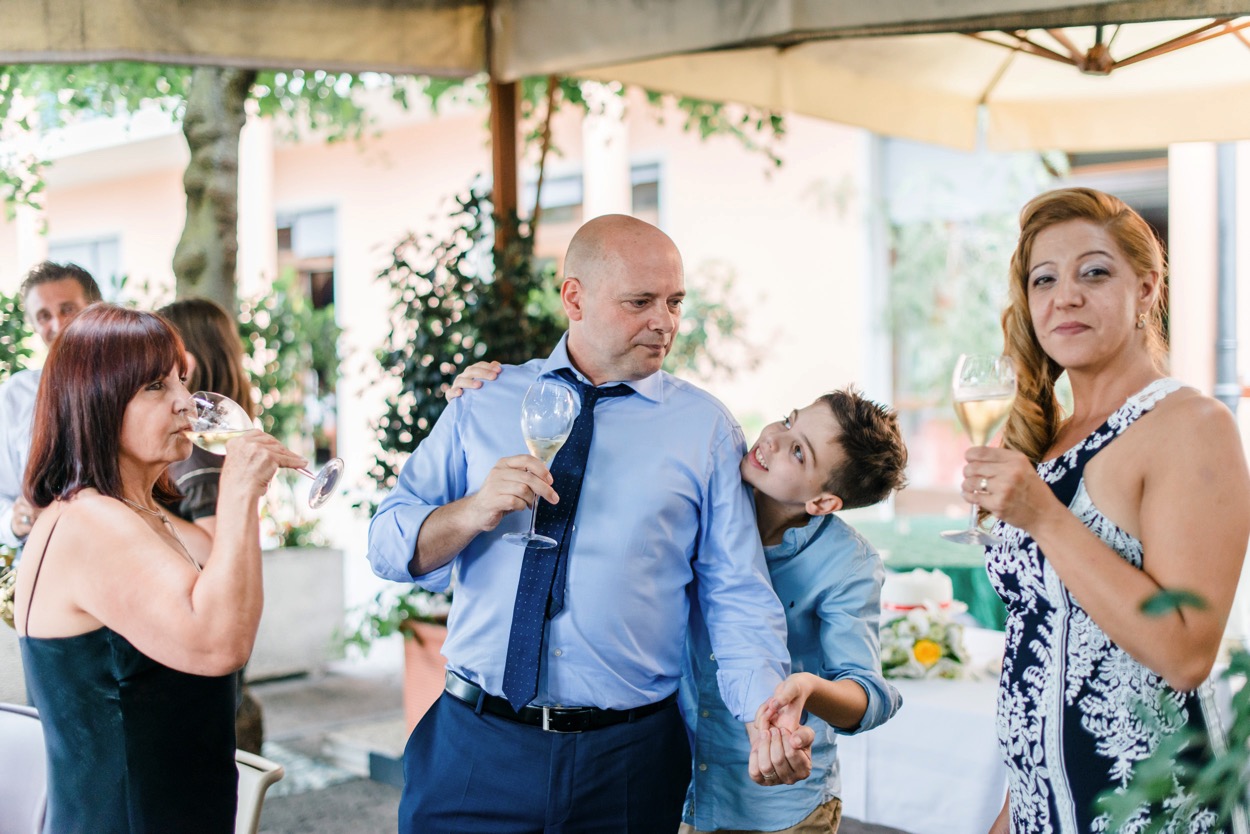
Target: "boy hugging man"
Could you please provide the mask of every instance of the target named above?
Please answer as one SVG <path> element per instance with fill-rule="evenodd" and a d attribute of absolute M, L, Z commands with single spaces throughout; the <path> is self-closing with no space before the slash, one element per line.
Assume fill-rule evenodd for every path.
<path fill-rule="evenodd" d="M 766 428 L 740 464 L 743 481 L 753 489 L 759 529 L 771 582 L 786 611 L 792 673 L 778 688 L 768 707 L 777 711 L 808 711 L 806 726 L 813 731 L 810 778 L 793 784 L 779 784 L 785 777 L 763 772 L 764 787 L 747 777 L 751 749 L 740 724 L 723 705 L 716 684 L 717 667 L 703 622 L 692 622 L 686 668 L 679 695 L 692 744 L 693 768 L 683 815 L 682 833 L 733 831 L 836 832 L 841 815 L 837 735 L 868 731 L 894 716 L 902 697 L 881 675 L 878 632 L 884 567 L 875 549 L 834 512 L 877 504 L 905 485 L 906 450 L 895 413 L 861 396 L 853 387 L 829 393 Z"/>
<path fill-rule="evenodd" d="M 740 463 L 741 478 L 753 490 L 758 526 L 771 582 L 786 612 L 792 671 L 760 713 L 774 725 L 779 714 L 809 713 L 803 729 L 792 736 L 774 728 L 770 744 L 757 745 L 757 760 L 743 727 L 723 703 L 717 684 L 717 666 L 699 607 L 694 605 L 679 699 L 691 742 L 693 765 L 680 834 L 771 832 L 834 834 L 842 816 L 836 736 L 870 730 L 895 715 L 902 697 L 882 676 L 879 653 L 880 595 L 885 573 L 878 552 L 835 512 L 874 505 L 905 485 L 907 454 L 895 413 L 848 388 L 832 392 L 766 427 Z M 449 400 L 498 376 L 503 366 L 482 362 L 464 370 L 448 393 Z M 810 755 L 810 777 L 803 778 Z M 749 773 L 762 777 L 762 786 Z"/>

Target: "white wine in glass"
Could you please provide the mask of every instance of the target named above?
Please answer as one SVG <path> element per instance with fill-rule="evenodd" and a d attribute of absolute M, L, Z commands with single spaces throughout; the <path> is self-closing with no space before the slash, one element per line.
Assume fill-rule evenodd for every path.
<path fill-rule="evenodd" d="M 577 398 L 571 389 L 555 380 L 550 378 L 536 380 L 528 390 L 522 403 L 521 424 L 522 433 L 529 451 L 546 466 L 550 464 L 571 433 L 578 411 Z M 542 549 L 556 547 L 556 540 L 536 533 L 536 516 L 540 499 L 535 495 L 531 511 L 531 522 L 528 532 L 504 534 L 503 539 L 511 544 Z"/>
<path fill-rule="evenodd" d="M 228 397 L 211 392 L 202 392 L 191 394 L 194 413 L 191 418 L 191 428 L 184 433 L 193 443 L 209 452 L 220 455 L 226 454 L 226 445 L 230 439 L 251 430 L 253 426 L 252 420 L 244 409 Z M 337 457 L 330 460 L 317 474 L 303 467 L 294 470 L 313 480 L 308 499 L 309 506 L 314 509 L 319 508 L 331 496 L 343 469 L 343 461 Z"/>
<path fill-rule="evenodd" d="M 952 379 L 952 395 L 955 412 L 974 446 L 985 446 L 998 431 L 1009 414 L 1016 394 L 1016 375 L 1011 361 L 1007 356 L 991 354 L 964 354 L 959 357 Z M 953 542 L 977 545 L 993 545 L 999 542 L 998 537 L 981 529 L 978 524 L 979 505 L 974 503 L 971 508 L 969 526 L 964 530 L 942 532 L 942 537 Z"/>

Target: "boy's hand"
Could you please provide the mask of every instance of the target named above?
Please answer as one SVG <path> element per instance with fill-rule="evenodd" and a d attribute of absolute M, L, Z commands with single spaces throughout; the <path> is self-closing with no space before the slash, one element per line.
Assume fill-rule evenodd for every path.
<path fill-rule="evenodd" d="M 447 401 L 460 397 L 465 389 L 476 389 L 481 387 L 483 380 L 495 380 L 502 371 L 502 365 L 498 362 L 483 362 L 475 363 L 461 371 L 445 394 Z"/>
<path fill-rule="evenodd" d="M 778 684 L 773 696 L 765 704 L 776 717 L 774 723 L 780 726 L 796 728 L 800 725 L 806 704 L 814 689 L 815 677 L 809 673 L 794 673 Z"/>

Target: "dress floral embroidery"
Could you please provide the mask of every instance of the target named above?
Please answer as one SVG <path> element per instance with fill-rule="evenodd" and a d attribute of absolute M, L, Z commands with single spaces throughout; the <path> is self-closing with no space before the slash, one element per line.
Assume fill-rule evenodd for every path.
<path fill-rule="evenodd" d="M 1209 682 L 1194 693 L 1179 693 L 1113 643 L 1071 596 L 1031 536 L 999 521 L 996 530 L 1003 542 L 987 550 L 988 577 L 1007 606 L 1006 650 L 999 690 L 997 723 L 1000 746 L 1009 764 L 1012 831 L 1033 834 L 1073 834 L 1108 831 L 1108 820 L 1095 809 L 1094 799 L 1107 788 L 1124 789 L 1137 763 L 1148 756 L 1162 736 L 1186 724 L 1206 729 L 1203 702 L 1211 703 Z M 1054 492 L 1099 538 L 1135 567 L 1142 566 L 1142 544 L 1102 516 L 1084 488 L 1083 469 L 1092 457 L 1181 384 L 1164 377 L 1133 396 L 1100 427 L 1067 452 L 1038 466 L 1038 473 Z M 1205 808 L 1196 808 L 1166 831 L 1190 834 L 1214 833 L 1214 816 Z M 1161 694 L 1177 706 L 1179 719 L 1171 726 L 1159 704 Z M 1143 830 L 1148 822 L 1143 811 L 1126 832 Z M 1139 709 L 1152 710 L 1156 722 L 1142 721 Z M 1185 798 L 1179 786 L 1173 800 L 1178 808 Z"/>

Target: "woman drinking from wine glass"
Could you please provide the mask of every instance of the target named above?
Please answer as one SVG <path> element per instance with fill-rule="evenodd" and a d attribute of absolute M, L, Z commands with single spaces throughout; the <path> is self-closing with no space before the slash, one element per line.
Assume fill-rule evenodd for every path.
<path fill-rule="evenodd" d="M 1208 710 L 1209 683 L 1250 535 L 1250 482 L 1234 418 L 1225 406 L 1165 375 L 1162 322 L 1163 253 L 1158 239 L 1141 217 L 1113 196 L 1080 188 L 1049 192 L 1032 200 L 1022 211 L 1020 240 L 1011 262 L 1010 302 L 1003 316 L 1006 350 L 1016 366 L 1018 393 L 1005 428 L 1005 448 L 974 446 L 967 451 L 962 495 L 999 519 L 994 531 L 1003 541 L 987 549 L 989 575 L 1007 607 L 1006 650 L 999 692 L 998 731 L 1010 772 L 1009 796 L 992 832 L 1084 832 L 1108 830 L 1108 819 L 1095 797 L 1107 789 L 1122 789 L 1164 736 L 1183 727 L 1220 732 Z M 1188 801 L 1184 784 L 1155 807 L 1138 808 L 1137 822 L 1168 812 L 1167 831 L 1204 832 L 1219 830 L 1212 810 Z M 1188 591 L 1201 600 L 1152 617 L 1142 605 L 1163 589 Z M 1072 387 L 1073 409 L 1065 415 L 1055 397 L 1055 383 L 1066 372 Z"/>
<path fill-rule="evenodd" d="M 186 370 L 182 342 L 167 322 L 156 315 L 98 303 L 78 315 L 50 350 L 36 402 L 33 445 L 25 483 L 27 498 L 43 510 L 32 531 L 18 578 L 16 614 L 27 685 L 43 722 L 49 764 L 48 830 L 58 832 L 233 831 L 236 799 L 233 672 L 247 660 L 263 608 L 257 502 L 279 466 L 300 466 L 305 462 L 259 430 L 233 440 L 221 474 L 216 533 L 210 547 L 202 530 L 163 513 L 157 500 L 171 493 L 165 469 L 190 454 L 188 393 L 181 379 Z"/>

